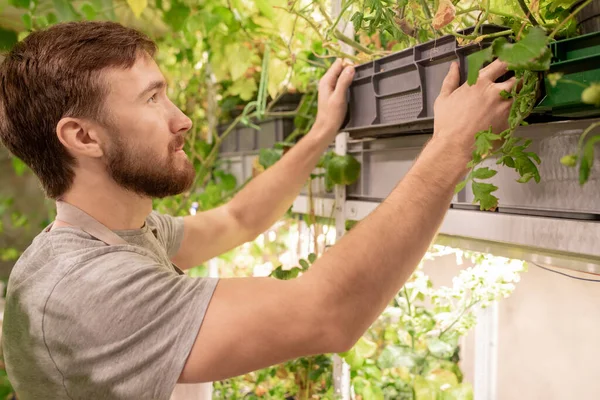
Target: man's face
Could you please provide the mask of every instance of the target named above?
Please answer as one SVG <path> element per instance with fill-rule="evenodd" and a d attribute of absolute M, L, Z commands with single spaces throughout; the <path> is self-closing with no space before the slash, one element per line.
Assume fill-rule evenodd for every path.
<path fill-rule="evenodd" d="M 104 148 L 107 171 L 116 182 L 125 188 L 143 196 L 160 198 L 181 193 L 188 189 L 193 182 L 195 174 L 193 166 L 182 149 L 184 144 L 184 135 L 192 126 L 191 120 L 180 111 L 167 97 L 165 80 L 156 63 L 149 57 L 139 57 L 133 67 L 127 70 L 111 69 L 104 75 L 109 88 L 104 110 L 109 116 L 106 125 L 108 129 L 108 143 Z"/>

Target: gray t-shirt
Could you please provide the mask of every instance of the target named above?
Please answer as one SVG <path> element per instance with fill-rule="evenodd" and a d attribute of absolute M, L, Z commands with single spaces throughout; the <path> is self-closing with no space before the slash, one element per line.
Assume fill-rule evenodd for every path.
<path fill-rule="evenodd" d="M 3 327 L 2 342 L 7 372 L 20 400 L 88 399 L 169 399 L 197 335 L 217 283 L 215 278 L 194 278 L 178 273 L 169 260 L 178 250 L 183 237 L 183 220 L 152 212 L 141 230 L 115 231 L 130 244 L 109 246 L 74 227 L 63 227 L 39 234 L 14 267 L 9 280 Z"/>

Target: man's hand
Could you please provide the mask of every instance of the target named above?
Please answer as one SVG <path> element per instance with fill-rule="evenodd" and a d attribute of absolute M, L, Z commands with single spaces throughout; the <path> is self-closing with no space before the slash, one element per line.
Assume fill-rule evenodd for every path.
<path fill-rule="evenodd" d="M 508 118 L 513 99 L 507 100 L 499 96 L 502 90 L 510 91 L 515 83 L 515 78 L 499 83 L 494 83 L 498 78 L 507 72 L 505 63 L 497 60 L 481 70 L 476 84 L 470 86 L 466 83 L 459 88 L 459 72 L 457 63 L 452 64 L 449 72 L 444 81 L 442 89 L 434 105 L 434 139 L 441 139 L 452 146 L 453 151 L 459 151 L 466 157 L 470 159 L 475 139 L 475 133 L 492 127 L 494 133 L 499 133 L 508 128 Z"/>
<path fill-rule="evenodd" d="M 324 132 L 328 135 L 333 135 L 337 134 L 346 115 L 347 109 L 347 103 L 346 94 L 354 76 L 354 67 L 350 66 L 344 67 L 342 60 L 338 59 L 330 68 L 322 78 L 319 84 L 318 103 L 318 112 L 315 124 L 316 128 Z"/>

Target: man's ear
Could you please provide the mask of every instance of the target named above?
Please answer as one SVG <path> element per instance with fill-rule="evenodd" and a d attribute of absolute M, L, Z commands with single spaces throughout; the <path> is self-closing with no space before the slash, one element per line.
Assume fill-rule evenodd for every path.
<path fill-rule="evenodd" d="M 60 141 L 68 150 L 74 156 L 84 156 L 96 158 L 104 156 L 101 144 L 101 139 L 90 122 L 79 118 L 66 117 L 61 119 L 57 125 L 56 132 Z"/>

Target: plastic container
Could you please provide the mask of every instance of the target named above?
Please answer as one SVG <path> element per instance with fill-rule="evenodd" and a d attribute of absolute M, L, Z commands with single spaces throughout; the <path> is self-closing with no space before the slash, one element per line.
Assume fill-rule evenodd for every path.
<path fill-rule="evenodd" d="M 582 34 L 594 33 L 600 31 L 600 0 L 594 0 L 589 4 L 582 9 L 576 16 L 577 21 L 579 29 Z M 570 8 L 573 10 L 580 6 L 583 2 L 582 0 Z"/>
<path fill-rule="evenodd" d="M 356 73 L 350 89 L 348 118 L 343 130 L 349 132 L 352 138 L 387 136 L 408 133 L 418 133 L 431 132 L 433 128 L 433 104 L 439 93 L 444 79 L 448 73 L 450 64 L 454 61 L 458 61 L 460 68 L 461 83 L 465 83 L 467 76 L 467 56 L 489 46 L 494 39 L 487 39 L 479 43 L 461 47 L 454 35 L 448 35 L 440 38 L 356 67 Z M 483 25 L 481 29 L 483 34 L 496 33 L 507 29 L 496 25 Z M 472 33 L 475 28 L 469 28 L 459 33 L 467 35 Z"/>
<path fill-rule="evenodd" d="M 250 152 L 255 152 L 263 148 L 272 148 L 275 143 L 283 141 L 286 137 L 294 131 L 294 127 L 293 118 L 278 118 L 274 119 L 269 119 L 262 121 L 256 124 L 262 129 L 258 130 L 253 128 L 239 125 L 222 141 L 220 149 L 221 154 L 229 155 Z M 229 125 L 221 125 L 218 130 L 220 134 L 226 130 Z"/>
<path fill-rule="evenodd" d="M 554 88 L 546 77 L 544 84 L 544 96 L 533 112 L 539 114 L 545 114 L 552 117 L 583 118 L 591 117 L 600 115 L 600 108 L 582 103 L 581 96 L 584 87 L 567 81 L 573 81 L 588 85 L 593 82 L 600 82 L 600 32 L 554 42 L 550 44 L 553 55 L 549 73 L 564 73 L 563 77 Z"/>

